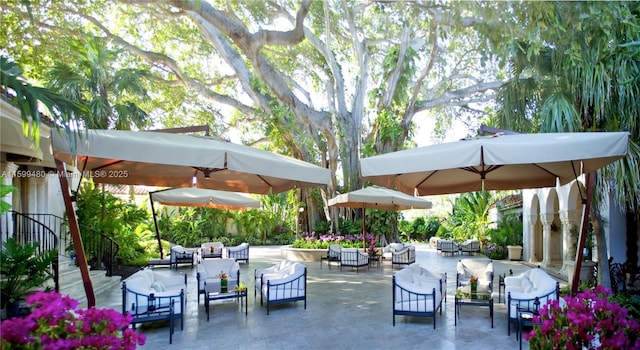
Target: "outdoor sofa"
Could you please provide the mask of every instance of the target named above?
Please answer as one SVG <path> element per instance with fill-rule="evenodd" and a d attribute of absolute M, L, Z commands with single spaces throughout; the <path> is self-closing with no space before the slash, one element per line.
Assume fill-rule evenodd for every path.
<path fill-rule="evenodd" d="M 518 309 L 531 311 L 544 305 L 550 300 L 559 300 L 559 283 L 539 267 L 528 270 L 521 274 L 514 276 L 508 276 L 504 277 L 505 293 L 507 297 L 508 336 L 510 333 L 512 324 L 517 325 L 518 321 Z"/>
<path fill-rule="evenodd" d="M 169 323 L 170 343 L 172 343 L 172 337 L 174 330 L 174 321 L 179 318 L 181 329 L 184 327 L 184 312 L 186 304 L 186 298 L 185 293 L 187 285 L 187 275 L 179 276 L 170 276 L 158 273 L 147 267 L 127 278 L 122 284 L 122 314 L 131 314 L 132 318 L 131 326 L 135 328 L 135 324 L 167 320 Z"/>
<path fill-rule="evenodd" d="M 406 267 L 395 273 L 392 279 L 393 290 L 392 295 L 393 321 L 394 327 L 396 315 L 412 316 L 419 317 L 433 317 L 433 328 L 436 329 L 436 314 L 439 310 L 442 315 L 442 304 L 443 298 L 446 298 L 446 273 L 440 273 L 432 272 L 416 263 Z"/>
<path fill-rule="evenodd" d="M 260 304 L 262 307 L 266 300 L 267 315 L 269 315 L 271 305 L 299 301 L 304 301 L 304 308 L 306 311 L 307 303 L 306 295 L 307 273 L 306 265 L 285 259 L 278 263 L 268 268 L 260 269 L 256 269 L 254 273 L 254 297 L 256 292 L 260 293 Z"/>

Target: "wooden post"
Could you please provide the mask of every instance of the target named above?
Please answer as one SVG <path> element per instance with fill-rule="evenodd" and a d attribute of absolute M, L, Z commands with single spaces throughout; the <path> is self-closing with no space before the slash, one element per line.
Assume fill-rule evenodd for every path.
<path fill-rule="evenodd" d="M 72 203 L 75 199 L 71 198 L 69 183 L 67 178 L 67 174 L 64 163 L 56 158 L 55 160 L 57 173 L 61 187 L 67 215 L 69 222 L 69 227 L 72 238 L 73 245 L 81 275 L 87 299 L 87 307 L 90 308 L 95 306 L 95 297 L 90 276 L 85 253 L 74 208 Z"/>
<path fill-rule="evenodd" d="M 149 194 L 151 206 L 154 222 L 156 233 L 156 237 L 158 242 L 160 255 L 160 259 L 164 258 L 163 254 L 163 250 L 157 220 L 153 202 L 152 192 L 149 192 Z"/>
<path fill-rule="evenodd" d="M 574 273 L 571 285 L 571 295 L 575 297 L 580 281 L 580 274 L 583 257 L 583 250 L 585 245 L 589 220 L 590 210 L 593 193 L 593 189 L 595 181 L 595 172 L 586 173 L 586 198 L 583 198 L 583 202 L 584 208 L 583 213 L 581 230 L 579 235 L 577 251 L 576 252 L 576 263 L 574 267 Z M 599 273 L 609 273 L 603 271 Z"/>

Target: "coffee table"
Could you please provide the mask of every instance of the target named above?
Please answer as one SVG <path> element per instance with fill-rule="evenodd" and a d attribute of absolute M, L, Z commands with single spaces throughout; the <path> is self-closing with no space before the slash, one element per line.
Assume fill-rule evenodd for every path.
<path fill-rule="evenodd" d="M 247 291 L 246 287 L 243 291 L 235 291 L 231 290 L 227 292 L 222 293 L 219 286 L 215 285 L 209 286 L 205 285 L 205 308 L 207 317 L 207 321 L 209 321 L 210 307 L 210 302 L 214 300 L 237 299 L 241 302 L 240 303 L 241 311 L 244 306 L 245 315 L 247 315 L 248 308 L 247 297 Z"/>
<path fill-rule="evenodd" d="M 459 316 L 461 306 L 466 305 L 479 307 L 480 306 L 484 306 L 488 307 L 491 320 L 491 328 L 494 328 L 493 311 L 493 296 L 491 288 L 488 286 L 482 286 L 478 285 L 477 291 L 472 293 L 470 285 L 466 285 L 457 288 L 455 296 L 455 300 L 454 325 L 457 325 L 457 320 Z"/>

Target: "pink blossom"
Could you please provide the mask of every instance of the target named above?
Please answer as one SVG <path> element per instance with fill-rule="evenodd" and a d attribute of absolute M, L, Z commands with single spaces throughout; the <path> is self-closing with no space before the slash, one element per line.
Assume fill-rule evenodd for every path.
<path fill-rule="evenodd" d="M 76 309 L 78 302 L 67 296 L 63 296 L 55 292 L 35 292 L 27 298 L 27 302 L 32 308 L 32 313 L 22 318 L 14 318 L 4 321 L 0 326 L 0 333 L 1 339 L 0 348 L 23 348 L 27 343 L 36 348 L 49 349 L 75 349 L 83 347 L 90 348 L 131 350 L 145 343 L 146 337 L 129 328 L 132 319 L 130 315 L 124 315 L 112 309 Z"/>

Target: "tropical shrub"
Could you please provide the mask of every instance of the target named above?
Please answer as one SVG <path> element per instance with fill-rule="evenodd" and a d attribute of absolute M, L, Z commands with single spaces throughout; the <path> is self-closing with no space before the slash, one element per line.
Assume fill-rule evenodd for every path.
<path fill-rule="evenodd" d="M 628 311 L 618 303 L 609 300 L 612 291 L 598 285 L 594 290 L 588 290 L 578 293 L 575 297 L 567 296 L 560 300 L 551 300 L 542 307 L 538 316 L 534 316 L 533 322 L 540 324 L 534 326 L 533 330 L 524 336 L 529 342 L 530 349 L 536 350 L 547 349 L 566 349 L 571 350 L 594 349 L 640 349 L 640 323 L 628 316 Z"/>
<path fill-rule="evenodd" d="M 488 244 L 483 244 L 481 248 L 481 254 L 485 255 L 488 258 L 494 260 L 502 260 L 507 258 L 508 252 L 506 246 L 499 246 L 494 243 L 490 243 Z"/>
<path fill-rule="evenodd" d="M 523 224 L 518 215 L 514 214 L 510 214 L 502 217 L 498 223 L 497 229 L 489 229 L 487 232 L 487 236 L 492 242 L 499 246 L 521 246 L 523 243 Z"/>

